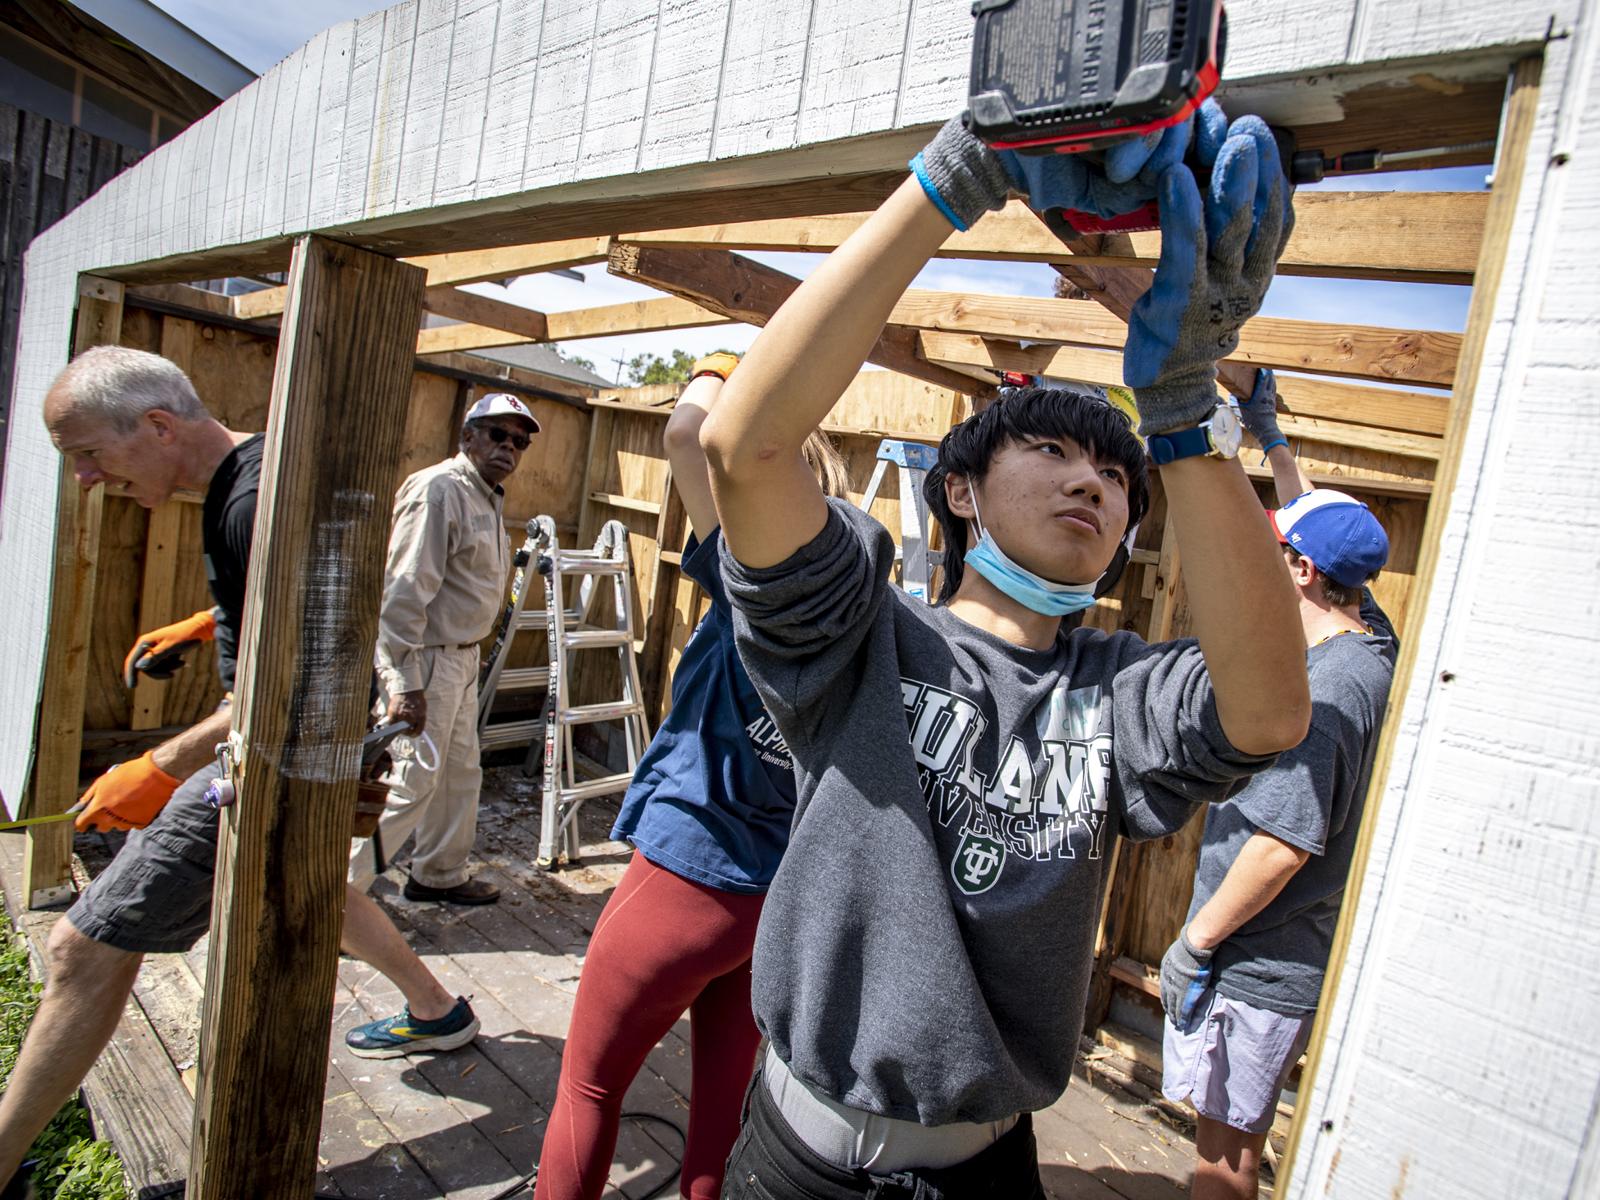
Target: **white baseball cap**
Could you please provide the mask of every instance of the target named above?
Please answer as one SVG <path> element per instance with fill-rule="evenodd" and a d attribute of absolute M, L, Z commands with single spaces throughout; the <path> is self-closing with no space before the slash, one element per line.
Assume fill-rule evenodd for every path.
<path fill-rule="evenodd" d="M 494 416 L 513 416 L 525 419 L 531 426 L 531 432 L 540 432 L 540 425 L 525 403 L 514 395 L 502 392 L 485 394 L 476 401 L 467 412 L 464 421 L 466 423 Z"/>

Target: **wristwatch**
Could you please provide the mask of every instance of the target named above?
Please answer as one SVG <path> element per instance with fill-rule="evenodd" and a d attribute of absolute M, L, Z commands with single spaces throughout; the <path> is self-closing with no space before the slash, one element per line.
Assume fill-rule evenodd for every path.
<path fill-rule="evenodd" d="M 1170 433 L 1152 435 L 1146 440 L 1150 456 L 1158 467 L 1183 458 L 1206 455 L 1227 459 L 1235 458 L 1242 444 L 1243 427 L 1237 403 L 1230 398 L 1219 403 L 1210 419 L 1190 428 Z"/>

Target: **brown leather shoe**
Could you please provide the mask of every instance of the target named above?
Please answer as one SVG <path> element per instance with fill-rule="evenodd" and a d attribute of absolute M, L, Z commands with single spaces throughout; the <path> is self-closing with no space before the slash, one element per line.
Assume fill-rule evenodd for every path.
<path fill-rule="evenodd" d="M 496 885 L 477 878 L 471 878 L 459 885 L 448 888 L 431 887 L 420 883 L 408 876 L 402 892 L 406 899 L 416 901 L 432 901 L 471 906 L 493 904 L 499 899 L 500 891 Z"/>

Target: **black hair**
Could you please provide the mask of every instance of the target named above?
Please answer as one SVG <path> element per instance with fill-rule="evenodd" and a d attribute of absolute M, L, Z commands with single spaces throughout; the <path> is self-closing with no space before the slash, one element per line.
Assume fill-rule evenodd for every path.
<path fill-rule="evenodd" d="M 951 513 L 945 494 L 945 480 L 950 474 L 965 476 L 974 484 L 982 482 L 996 454 L 1005 446 L 1032 438 L 1069 438 L 1093 457 L 1122 465 L 1127 475 L 1129 528 L 1141 520 L 1149 508 L 1149 487 L 1145 453 L 1126 414 L 1099 396 L 1064 388 L 1027 387 L 1005 390 L 994 403 L 950 430 L 939 443 L 937 464 L 925 476 L 923 497 L 944 533 L 943 577 L 938 603 L 948 603 L 960 586 L 968 543 L 968 521 Z"/>

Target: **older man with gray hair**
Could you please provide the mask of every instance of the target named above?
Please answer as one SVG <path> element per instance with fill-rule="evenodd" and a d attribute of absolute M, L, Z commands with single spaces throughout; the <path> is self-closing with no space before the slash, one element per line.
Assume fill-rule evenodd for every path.
<path fill-rule="evenodd" d="M 466 862 L 474 843 L 482 777 L 478 731 L 479 643 L 489 634 L 504 602 L 511 569 L 511 549 L 504 524 L 502 482 L 515 470 L 540 425 L 524 403 L 507 392 L 481 396 L 465 414 L 457 455 L 412 474 L 397 490 L 380 618 L 376 659 L 388 720 L 406 720 L 411 737 L 396 740 L 389 801 L 372 847 L 358 846 L 352 857 L 350 879 L 357 886 L 367 886 L 382 867 L 382 848 L 396 849 L 410 836 L 414 842 L 405 894 L 408 899 L 470 905 L 493 903 L 500 893 L 491 882 L 470 878 Z M 425 736 L 435 748 L 430 761 L 421 739 Z"/>
<path fill-rule="evenodd" d="M 119 853 L 50 932 L 46 989 L 0 1103 L 0 1189 L 12 1178 L 30 1145 L 64 1101 L 74 1093 L 114 1031 L 145 953 L 187 951 L 209 927 L 218 826 L 217 813 L 201 797 L 217 773 L 212 749 L 232 728 L 226 699 L 215 713 L 131 762 L 120 764 L 95 781 L 82 799 L 78 829 L 132 830 Z M 71 463 L 80 488 L 105 487 L 152 509 L 183 488 L 204 492 L 202 535 L 214 608 L 184 622 L 182 631 L 142 635 L 126 666 L 130 676 L 152 665 L 171 670 L 179 644 L 215 637 L 222 687 L 233 686 L 264 442 L 264 436 L 233 432 L 209 415 L 182 370 L 160 356 L 122 347 L 101 347 L 81 354 L 57 377 L 45 399 L 44 418 L 55 446 Z M 479 1024 L 467 1002 L 446 992 L 373 900 L 354 887 L 347 888 L 342 947 L 386 975 L 407 998 L 407 1025 L 419 1033 L 396 1052 L 453 1049 L 473 1039 Z"/>

